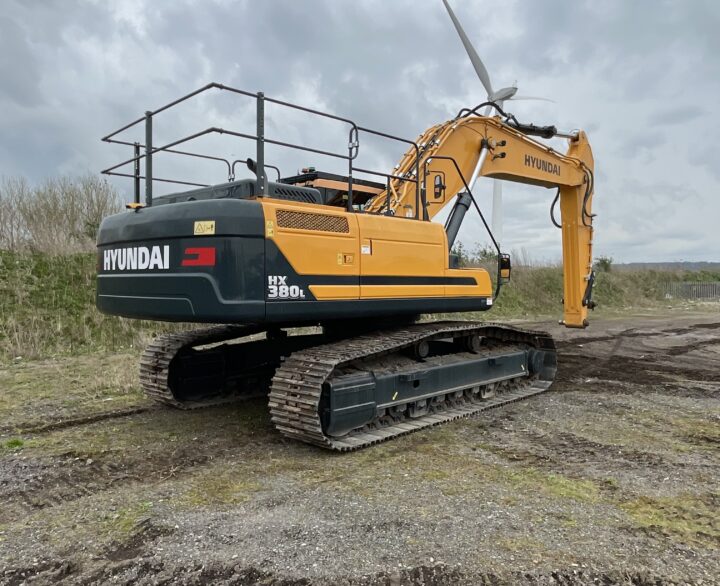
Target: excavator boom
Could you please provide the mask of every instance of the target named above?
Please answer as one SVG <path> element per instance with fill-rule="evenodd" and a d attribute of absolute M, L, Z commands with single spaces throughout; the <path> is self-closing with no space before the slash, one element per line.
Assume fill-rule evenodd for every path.
<path fill-rule="evenodd" d="M 497 117 L 478 116 L 469 114 L 429 128 L 417 140 L 418 148 L 412 147 L 406 152 L 388 189 L 377 195 L 365 208 L 369 212 L 413 216 L 417 202 L 416 189 L 404 178 L 413 177 L 418 167 L 427 190 L 422 213 L 428 219 L 432 219 L 461 194 L 472 188 L 476 179 L 481 176 L 555 189 L 559 192 L 562 231 L 564 288 L 564 326 L 583 327 L 588 326 L 587 315 L 593 304 L 591 296 L 593 280 L 592 261 L 592 198 L 594 161 L 586 133 L 579 131 L 570 136 L 568 150 L 564 155 L 526 135 L 521 129 L 545 136 L 557 134 L 554 127 L 537 127 L 530 125 L 518 125 L 514 127 Z"/>

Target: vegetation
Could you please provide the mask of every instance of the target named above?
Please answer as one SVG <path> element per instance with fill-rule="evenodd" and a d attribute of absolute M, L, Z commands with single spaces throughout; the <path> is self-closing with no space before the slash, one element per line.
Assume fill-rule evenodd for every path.
<path fill-rule="evenodd" d="M 655 498 L 644 496 L 621 504 L 621 508 L 625 510 L 639 526 L 668 536 L 684 544 L 705 544 L 716 549 L 720 544 L 720 526 L 717 513 L 720 502 L 720 494 L 711 494 L 701 495 L 686 494 L 668 498 Z"/>
<path fill-rule="evenodd" d="M 100 350 L 118 351 L 142 346 L 153 333 L 181 327 L 177 325 L 126 319 L 102 315 L 95 308 L 96 256 L 88 253 L 58 255 L 36 252 L 13 252 L 0 250 L 0 360 L 5 361 Z M 558 315 L 561 310 L 562 286 L 562 269 L 556 266 L 533 267 L 514 266 L 510 283 L 503 287 L 491 318 L 522 318 Z M 600 305 L 601 310 L 651 307 L 668 301 L 662 300 L 662 286 L 666 281 L 695 279 L 698 275 L 677 271 L 642 270 L 638 271 L 615 271 L 598 273 L 594 297 Z M 720 274 L 710 273 L 704 276 L 706 280 L 720 280 Z M 478 264 L 470 258 L 469 264 Z"/>
<path fill-rule="evenodd" d="M 96 262 L 94 254 L 82 253 L 63 255 L 29 252 L 0 251 L 0 359 L 9 360 L 43 357 L 60 354 L 70 354 L 91 350 L 115 350 L 140 345 L 152 332 L 172 326 L 106 316 L 95 310 L 95 281 Z"/>
<path fill-rule="evenodd" d="M 593 297 L 598 304 L 600 311 L 650 307 L 669 303 L 664 298 L 664 284 L 673 281 L 720 281 L 720 272 L 709 271 L 659 270 L 645 269 L 617 271 L 612 258 L 600 256 L 596 261 L 596 279 Z M 493 311 L 494 316 L 508 318 L 527 318 L 556 315 L 562 310 L 563 284 L 562 266 L 558 265 L 535 265 L 524 250 L 513 254 L 513 266 L 510 284 L 504 285 Z M 452 251 L 459 256 L 459 267 L 484 267 L 494 279 L 497 271 L 496 256 L 491 248 L 478 246 L 472 253 L 460 245 Z"/>
<path fill-rule="evenodd" d="M 107 182 L 93 175 L 52 179 L 32 188 L 23 178 L 0 178 L 0 362 L 99 350 L 116 351 L 142 346 L 153 333 L 183 326 L 103 316 L 95 308 L 96 256 L 92 253 L 97 229 L 102 218 L 121 209 L 122 203 L 117 193 Z M 534 266 L 526 253 L 513 254 L 514 267 L 511 282 L 503 288 L 491 318 L 522 318 L 558 315 L 561 311 L 562 271 L 560 266 Z M 690 273 L 678 270 L 617 270 L 610 257 L 599 257 L 596 262 L 597 274 L 595 297 L 601 308 L 619 309 L 650 306 L 662 302 L 662 284 L 671 280 L 720 280 L 720 272 L 705 271 Z M 478 245 L 471 251 L 459 243 L 454 251 L 460 267 L 485 267 L 495 278 L 497 257 L 494 248 Z"/>
<path fill-rule="evenodd" d="M 43 252 L 54 255 L 93 250 L 98 228 L 103 218 L 122 209 L 122 198 L 105 180 L 95 175 L 88 175 L 48 179 L 40 185 L 33 187 L 22 177 L 0 178 L 0 249 L 15 251 L 28 251 Z"/>
<path fill-rule="evenodd" d="M 611 272 L 613 263 L 612 257 L 604 256 L 599 256 L 595 261 L 595 270 L 598 272 Z"/>

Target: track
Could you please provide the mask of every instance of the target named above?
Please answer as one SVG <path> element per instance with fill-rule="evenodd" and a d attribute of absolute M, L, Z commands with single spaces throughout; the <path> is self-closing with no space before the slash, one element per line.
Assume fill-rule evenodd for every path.
<path fill-rule="evenodd" d="M 143 352 L 140 368 L 140 380 L 146 395 L 155 401 L 182 409 L 192 409 L 262 395 L 270 389 L 269 405 L 273 423 L 281 433 L 288 437 L 337 451 L 348 451 L 364 447 L 417 430 L 447 422 L 530 397 L 544 391 L 550 386 L 555 374 L 555 346 L 545 333 L 493 325 L 483 325 L 471 322 L 436 322 L 398 327 L 364 334 L 353 338 L 330 342 L 327 335 L 280 336 L 220 345 L 213 348 L 197 348 L 224 342 L 234 342 L 264 331 L 260 326 L 220 326 L 160 336 Z M 400 353 L 421 343 L 450 338 L 459 339 L 473 335 L 492 342 L 494 351 L 508 347 L 531 347 L 552 353 L 552 364 L 538 375 L 499 381 L 486 381 L 471 388 L 446 390 L 431 397 L 421 414 L 394 410 L 391 416 L 379 410 L 376 420 L 340 438 L 331 437 L 324 432 L 321 420 L 323 384 L 337 375 L 354 369 L 364 371 L 411 371 L 419 362 L 402 358 Z M 473 358 L 478 350 L 454 356 L 459 361 Z M 482 352 L 492 355 L 487 346 Z"/>
<path fill-rule="evenodd" d="M 555 375 L 554 363 L 544 368 L 540 374 L 491 385 L 494 396 L 485 399 L 481 388 L 455 390 L 435 398 L 426 415 L 411 417 L 409 409 L 399 415 L 380 417 L 371 424 L 340 438 L 329 437 L 324 431 L 321 419 L 323 385 L 340 369 L 369 359 L 393 354 L 422 342 L 473 334 L 502 343 L 523 344 L 551 352 L 555 360 L 553 340 L 543 332 L 523 330 L 496 325 L 489 326 L 468 322 L 436 322 L 383 331 L 294 353 L 280 367 L 273 378 L 269 401 L 272 420 L 278 430 L 288 437 L 337 451 L 349 451 L 365 447 L 418 430 L 472 415 L 531 397 L 548 389 Z"/>
<path fill-rule="evenodd" d="M 245 372 L 244 385 L 228 388 L 228 380 L 223 380 L 220 385 L 214 384 L 215 390 L 208 392 L 206 388 L 202 399 L 183 399 L 180 395 L 174 379 L 177 371 L 181 370 L 180 360 L 184 357 L 199 357 L 195 347 L 213 344 L 249 336 L 264 331 L 264 327 L 252 326 L 218 326 L 158 336 L 143 352 L 140 363 L 140 383 L 145 394 L 154 401 L 182 409 L 192 409 L 237 400 L 242 396 L 248 398 L 259 395 L 248 391 L 247 385 L 256 381 L 254 375 L 260 374 L 262 369 L 258 372 Z M 220 367 L 220 375 L 224 377 L 226 369 L 225 361 L 222 357 L 209 367 Z M 200 385 L 207 384 L 207 377 L 198 377 Z"/>

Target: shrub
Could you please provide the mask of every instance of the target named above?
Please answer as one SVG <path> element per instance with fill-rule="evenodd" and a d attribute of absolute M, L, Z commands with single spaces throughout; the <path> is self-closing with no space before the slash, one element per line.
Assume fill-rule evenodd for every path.
<path fill-rule="evenodd" d="M 38 187 L 31 188 L 26 180 L 20 177 L 1 178 L 0 183 L 0 249 L 15 251 L 29 251 L 56 254 L 74 253 L 93 250 L 98 228 L 102 218 L 121 210 L 123 203 L 117 191 L 105 180 L 90 174 L 80 176 L 48 179 Z"/>

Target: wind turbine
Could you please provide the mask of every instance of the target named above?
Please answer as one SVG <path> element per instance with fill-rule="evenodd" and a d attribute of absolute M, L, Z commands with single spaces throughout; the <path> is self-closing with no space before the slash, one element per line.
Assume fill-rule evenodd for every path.
<path fill-rule="evenodd" d="M 487 100 L 497 103 L 499 107 L 503 108 L 505 102 L 511 100 L 537 100 L 553 102 L 551 99 L 533 97 L 516 96 L 518 88 L 516 84 L 496 90 L 493 89 L 489 74 L 486 68 L 464 31 L 447 0 L 443 0 L 444 5 L 453 23 L 463 45 L 477 74 L 487 93 Z M 502 182 L 498 180 L 493 180 L 493 199 L 491 224 L 493 233 L 497 242 L 502 242 L 503 238 L 502 229 Z M 487 106 L 484 115 L 489 115 L 491 107 Z"/>

